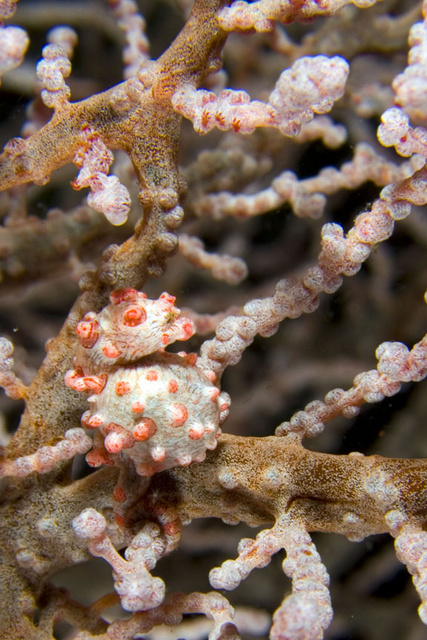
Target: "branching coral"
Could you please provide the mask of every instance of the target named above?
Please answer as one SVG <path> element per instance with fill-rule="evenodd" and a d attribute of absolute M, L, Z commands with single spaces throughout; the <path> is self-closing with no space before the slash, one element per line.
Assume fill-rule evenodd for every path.
<path fill-rule="evenodd" d="M 5 337 L 0 339 L 0 383 L 9 399 L 26 403 L 17 429 L 10 438 L 4 433 L 0 459 L 1 637 L 7 640 L 69 638 L 106 640 L 156 636 L 159 625 L 174 625 L 182 638 L 182 616 L 200 613 L 212 620 L 209 640 L 227 640 L 247 631 L 279 640 L 316 640 L 339 637 L 342 620 L 334 623 L 329 575 L 310 533 L 337 533 L 355 542 L 384 532 L 394 538 L 397 557 L 408 568 L 421 601 L 420 618 L 426 624 L 427 444 L 416 437 L 412 457 L 341 449 L 338 434 L 328 453 L 307 448 L 303 440 L 332 432 L 324 427 L 338 417 L 370 423 L 363 406 L 398 397 L 402 384 L 422 382 L 427 374 L 425 314 L 420 301 L 425 285 L 426 221 L 413 208 L 427 205 L 426 59 L 427 5 L 418 14 L 410 3 L 395 17 L 374 0 L 305 2 L 206 0 L 172 3 L 182 11 L 182 28 L 156 59 L 149 59 L 149 27 L 133 0 L 108 0 L 109 7 L 99 5 L 99 30 L 109 31 L 123 46 L 124 81 L 107 87 L 92 87 L 75 101 L 70 57 L 79 50 L 80 22 L 51 30 L 29 87 L 34 95 L 21 136 L 8 140 L 0 157 L 1 214 L 0 257 L 4 289 L 32 282 L 43 288 L 43 276 L 61 273 L 59 284 L 47 279 L 48 299 L 59 299 L 69 274 L 81 276 L 77 296 L 59 332 L 47 331 L 46 356 L 33 377 L 25 367 L 23 352 Z M 262 528 L 254 538 L 243 533 L 234 558 L 209 571 L 211 592 L 190 585 L 188 594 L 174 591 L 173 580 L 152 575 L 186 541 L 181 526 L 207 517 Z M 257 624 L 254 610 L 240 615 L 217 590 L 232 591 L 284 549 L 283 573 L 291 579 L 291 593 L 270 607 L 271 625 Z M 87 604 L 57 586 L 57 572 L 87 561 L 96 555 L 112 566 L 115 591 Z M 24 29 L 3 24 L 14 15 L 16 2 L 0 2 L 0 72 L 7 89 L 9 72 L 21 63 L 29 40 Z M 44 217 L 30 212 L 56 182 L 61 183 L 61 206 Z M 373 56 L 369 81 L 357 80 L 357 67 L 381 49 L 377 34 L 382 30 L 387 62 Z M 406 69 L 390 32 L 402 43 L 413 19 Z M 73 190 L 89 189 L 87 204 L 67 205 Z M 345 48 L 354 23 L 359 34 L 366 19 L 363 42 Z M 322 317 L 335 312 L 344 318 L 327 329 Z M 34 335 L 32 319 L 24 313 L 17 324 Z M 299 383 L 301 390 L 285 408 L 281 399 Z M 190 341 L 191 352 L 173 351 L 176 341 Z M 351 355 L 350 375 L 340 361 L 340 350 Z M 363 206 L 351 201 L 370 182 Z M 398 288 L 402 272 L 411 283 L 408 294 Z M 194 265 L 226 284 L 212 283 L 207 275 L 194 275 Z M 183 121 L 205 136 L 207 150 Z M 23 0 L 22 24 L 33 28 Z M 307 389 L 325 398 L 306 403 Z M 392 622 L 376 636 L 392 638 Z M 335 355 L 331 365 L 322 354 L 324 345 Z M 56 22 L 68 11 L 58 2 Z M 336 159 L 325 168 L 322 154 Z M 278 236 L 267 227 L 281 223 Z M 41 5 L 36 27 L 45 21 Z M 151 280 L 162 276 L 159 291 Z M 370 369 L 375 348 L 378 365 Z M 361 113 L 372 120 L 361 126 Z"/>

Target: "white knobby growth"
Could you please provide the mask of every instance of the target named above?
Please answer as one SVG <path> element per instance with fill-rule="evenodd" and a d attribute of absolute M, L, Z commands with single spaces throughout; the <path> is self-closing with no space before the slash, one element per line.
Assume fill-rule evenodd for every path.
<path fill-rule="evenodd" d="M 165 542 L 159 527 L 154 524 L 148 524 L 135 536 L 125 552 L 125 560 L 115 549 L 107 533 L 107 524 L 105 518 L 93 508 L 87 508 L 73 520 L 72 524 L 76 537 L 89 539 L 88 547 L 92 555 L 104 558 L 113 568 L 113 574 L 115 582 L 115 589 L 119 596 L 124 609 L 131 612 L 148 610 L 158 606 L 164 601 L 165 587 L 164 582 L 159 578 L 152 577 L 149 572 L 156 564 L 158 559 L 165 552 Z"/>
<path fill-rule="evenodd" d="M 0 28 L 0 76 L 6 72 L 19 66 L 22 62 L 24 56 L 29 44 L 29 39 L 25 30 L 19 27 L 13 26 Z"/>
<path fill-rule="evenodd" d="M 55 44 L 49 44 L 44 47 L 42 52 L 43 58 L 38 63 L 36 68 L 37 72 L 37 76 L 41 81 L 44 88 L 41 93 L 42 100 L 47 106 L 55 109 L 59 109 L 68 103 L 71 93 L 69 86 L 65 82 L 65 78 L 69 76 L 71 72 L 71 63 L 64 48 Z"/>
<path fill-rule="evenodd" d="M 425 121 L 425 106 L 427 98 L 427 7 L 425 2 L 423 5 L 423 22 L 415 23 L 410 30 L 409 37 L 409 44 L 410 48 L 408 56 L 408 64 L 403 73 L 399 74 L 394 80 L 392 84 L 394 90 L 396 94 L 396 102 L 410 114 Z"/>
<path fill-rule="evenodd" d="M 324 145 L 329 148 L 335 149 L 341 146 L 347 139 L 347 131 L 345 126 L 334 122 L 331 117 L 324 115 L 314 116 L 312 121 L 308 123 L 302 128 L 300 132 L 294 139 L 295 142 L 301 144 L 315 140 L 321 140 Z"/>
<path fill-rule="evenodd" d="M 303 411 L 299 411 L 292 416 L 289 422 L 282 423 L 276 430 L 276 435 L 283 436 L 294 433 L 301 437 L 316 437 L 322 432 L 326 423 L 341 415 L 347 418 L 351 418 L 357 415 L 360 406 L 364 403 L 380 402 L 386 397 L 390 397 L 398 393 L 403 382 L 420 381 L 427 375 L 427 336 L 426 336 L 410 350 L 403 344 L 399 342 L 384 342 L 376 349 L 376 356 L 378 360 L 377 370 L 372 370 L 360 373 L 354 378 L 353 386 L 349 390 L 334 389 L 325 396 L 324 402 L 314 401 L 308 404 Z"/>
<path fill-rule="evenodd" d="M 205 250 L 203 242 L 198 238 L 187 234 L 181 233 L 179 237 L 179 249 L 180 253 L 184 258 L 197 267 L 203 269 L 209 269 L 213 277 L 219 280 L 222 280 L 232 285 L 240 283 L 247 275 L 248 270 L 245 262 L 240 258 L 222 254 L 210 253 Z"/>
<path fill-rule="evenodd" d="M 404 111 L 396 107 L 387 110 L 382 114 L 381 119 L 382 124 L 378 128 L 377 136 L 381 144 L 386 147 L 394 146 L 396 150 L 401 156 L 408 157 L 416 153 L 420 154 L 427 159 L 427 133 L 426 129 L 419 127 L 414 128 L 409 125 L 409 117 Z"/>
<path fill-rule="evenodd" d="M 278 126 L 281 132 L 286 135 L 295 135 L 299 132 L 301 125 L 311 121 L 314 114 L 326 114 L 332 107 L 334 102 L 342 97 L 349 71 L 349 65 L 343 58 L 336 56 L 329 58 L 320 55 L 312 57 L 301 57 L 290 68 L 282 72 L 274 90 L 269 97 L 269 103 L 276 109 Z"/>
<path fill-rule="evenodd" d="M 391 380 L 402 382 L 416 381 L 420 381 L 426 377 L 427 373 L 427 334 L 421 341 L 416 344 L 410 351 L 407 346 L 399 342 L 384 342 L 376 349 L 376 355 L 379 361 L 377 367 L 379 372 Z"/>
<path fill-rule="evenodd" d="M 396 554 L 399 561 L 406 565 L 408 572 L 413 576 L 412 580 L 422 602 L 418 609 L 419 616 L 424 624 L 427 624 L 427 532 L 423 530 L 422 525 L 415 522 L 410 522 L 404 512 L 397 510 L 388 511 L 385 517 L 386 522 L 389 526 L 390 532 L 395 538 L 395 544 Z"/>
<path fill-rule="evenodd" d="M 419 155 L 414 156 L 410 161 L 398 166 L 382 157 L 369 144 L 361 143 L 355 146 L 353 159 L 343 164 L 340 169 L 333 167 L 327 167 L 321 170 L 318 175 L 300 180 L 293 171 L 284 171 L 273 180 L 271 186 L 256 193 L 240 193 L 236 194 L 225 191 L 202 196 L 193 206 L 198 216 L 207 216 L 220 220 L 227 216 L 245 218 L 262 214 L 277 208 L 286 203 L 290 204 L 296 216 L 314 218 L 319 218 L 322 214 L 327 200 L 326 196 L 333 194 L 342 189 L 354 189 L 368 180 L 382 187 L 390 182 L 397 182 L 409 177 L 425 163 L 424 159 Z"/>
<path fill-rule="evenodd" d="M 271 529 L 262 531 L 257 535 L 255 539 L 244 538 L 239 542 L 238 549 L 238 557 L 234 560 L 228 560 L 223 563 L 221 567 L 212 569 L 209 575 L 209 579 L 212 586 L 217 589 L 221 589 L 232 590 L 238 587 L 241 581 L 247 578 L 254 568 L 263 568 L 269 564 L 273 555 L 283 548 L 283 544 L 277 534 L 276 526 Z"/>
<path fill-rule="evenodd" d="M 302 524 L 286 513 L 278 523 L 279 533 L 283 546 L 286 550 L 287 556 L 282 565 L 284 573 L 292 579 L 292 594 L 286 597 L 273 616 L 273 624 L 270 634 L 271 640 L 323 640 L 324 631 L 329 627 L 333 617 L 332 607 L 329 590 L 329 575 L 309 535 Z"/>
<path fill-rule="evenodd" d="M 207 370 L 213 370 L 219 378 L 225 368 L 238 363 L 244 351 L 251 343 L 257 334 L 266 337 L 273 335 L 277 330 L 280 323 L 286 318 L 296 318 L 305 313 L 310 313 L 318 308 L 320 293 L 334 293 L 342 285 L 342 275 L 351 276 L 357 273 L 375 245 L 389 238 L 394 228 L 394 221 L 406 217 L 411 211 L 410 203 L 423 204 L 427 201 L 427 188 L 424 181 L 416 180 L 408 180 L 411 187 L 405 195 L 405 200 L 393 185 L 387 185 L 369 210 L 362 213 L 355 219 L 354 225 L 345 236 L 342 226 L 335 223 L 328 223 L 323 226 L 321 234 L 322 249 L 316 266 L 308 268 L 301 277 L 286 278 L 278 282 L 274 296 L 250 301 L 244 305 L 242 316 L 229 316 L 219 323 L 213 339 L 202 343 L 199 366 Z"/>
<path fill-rule="evenodd" d="M 298 19 L 307 19 L 319 15 L 332 16 L 347 4 L 354 4 L 358 7 L 365 8 L 372 6 L 378 0 L 329 0 L 325 2 L 315 2 L 311 0 L 295 3 L 290 0 L 261 0 L 251 3 L 240 0 L 236 0 L 231 6 L 223 9 L 219 15 L 219 21 L 222 28 L 228 31 L 245 31 L 254 29 L 259 32 L 267 32 L 273 30 L 275 21 L 286 24 Z"/>
<path fill-rule="evenodd" d="M 13 344 L 7 339 L 3 337 L 0 337 L 0 385 L 5 391 L 7 396 L 13 399 L 18 399 L 24 397 L 26 388 L 22 381 L 12 371 L 14 363 L 12 356 L 14 349 Z"/>
<path fill-rule="evenodd" d="M 47 39 L 48 43 L 54 45 L 62 47 L 65 52 L 66 56 L 71 59 L 78 41 L 78 37 L 76 31 L 68 26 L 58 26 L 53 28 L 49 31 L 47 35 Z"/>
<path fill-rule="evenodd" d="M 64 439 L 59 442 L 55 445 L 48 445 L 40 448 L 35 453 L 20 457 L 14 460 L 5 460 L 0 463 L 0 477 L 7 476 L 20 477 L 24 477 L 33 472 L 42 473 L 47 473 L 51 471 L 58 462 L 64 462 L 71 459 L 78 454 L 84 454 L 88 452 L 92 446 L 92 439 L 87 436 L 83 428 L 73 428 L 65 432 Z"/>
<path fill-rule="evenodd" d="M 209 640 L 239 640 L 240 636 L 234 623 L 234 609 L 223 596 L 215 592 L 203 593 L 195 592 L 188 594 L 173 592 L 167 595 L 163 603 L 154 609 L 145 611 L 134 615 L 129 618 L 115 620 L 110 626 L 107 632 L 109 638 L 119 640 L 130 640 L 147 634 L 156 627 L 158 628 L 149 637 L 163 637 L 165 632 L 170 639 L 204 637 L 209 635 Z M 267 631 L 266 615 L 262 613 L 244 610 L 239 617 L 245 616 L 243 630 L 248 629 L 250 633 Z M 81 632 L 75 636 L 75 640 L 82 640 L 97 639 L 88 632 Z M 192 616 L 190 621 L 186 620 L 184 624 L 180 624 L 184 615 Z M 206 616 L 207 620 L 192 617 L 198 614 Z M 164 631 L 158 626 L 162 624 L 168 628 Z"/>
<path fill-rule="evenodd" d="M 304 57 L 297 60 L 290 69 L 283 71 L 267 103 L 256 100 L 252 101 L 246 92 L 226 89 L 217 94 L 203 89 L 196 89 L 188 83 L 173 94 L 172 105 L 176 111 L 193 122 L 194 129 L 199 133 L 204 134 L 216 127 L 223 131 L 230 130 L 246 134 L 252 133 L 257 127 L 276 127 L 285 135 L 294 136 L 299 133 L 302 125 L 311 121 L 315 113 L 322 114 L 329 112 L 335 101 L 342 97 L 349 70 L 348 62 L 338 56 L 331 58 L 320 55 L 312 57 Z"/>
<path fill-rule="evenodd" d="M 288 513 L 278 519 L 272 529 L 261 531 L 255 539 L 241 539 L 238 548 L 238 557 L 234 560 L 228 560 L 219 568 L 212 569 L 209 578 L 213 588 L 233 590 L 256 568 L 262 568 L 268 565 L 273 555 L 282 549 L 286 550 L 287 556 L 282 565 L 286 575 L 292 579 L 292 594 L 284 599 L 278 610 L 274 614 L 270 638 L 276 640 L 321 640 L 325 629 L 329 626 L 333 616 L 329 590 L 329 576 L 309 535 L 302 524 Z"/>
<path fill-rule="evenodd" d="M 273 118 L 274 114 L 269 105 L 260 101 L 252 101 L 246 91 L 238 91 L 230 89 L 225 89 L 218 94 L 202 89 L 196 89 L 190 84 L 186 84 L 174 93 L 172 100 L 172 105 L 177 112 L 193 122 L 194 129 L 198 133 L 203 134 L 207 133 L 216 127 L 221 130 L 226 131 L 231 129 L 244 134 L 252 133 L 258 127 L 273 126 L 274 122 Z"/>
<path fill-rule="evenodd" d="M 109 3 L 113 10 L 114 14 L 118 20 L 118 24 L 125 34 L 126 45 L 123 52 L 123 60 L 125 64 L 124 75 L 125 78 L 130 78 L 135 75 L 139 67 L 149 60 L 149 44 L 148 39 L 145 33 L 146 25 L 144 18 L 138 11 L 137 4 L 132 0 L 109 0 Z"/>
<path fill-rule="evenodd" d="M 75 189 L 88 187 L 92 190 L 87 199 L 89 205 L 104 214 L 111 224 L 118 226 L 125 223 L 131 206 L 131 199 L 127 188 L 120 182 L 118 177 L 114 175 L 106 175 L 114 159 L 112 152 L 108 149 L 100 137 L 90 127 L 86 127 L 82 133 L 82 147 L 75 157 L 73 162 L 81 168 L 72 185 Z"/>
<path fill-rule="evenodd" d="M 0 77 L 6 72 L 17 67 L 21 64 L 29 44 L 29 39 L 25 30 L 19 27 L 13 26 L 4 27 L 4 20 L 11 18 L 15 14 L 16 8 L 17 0 L 0 0 Z"/>

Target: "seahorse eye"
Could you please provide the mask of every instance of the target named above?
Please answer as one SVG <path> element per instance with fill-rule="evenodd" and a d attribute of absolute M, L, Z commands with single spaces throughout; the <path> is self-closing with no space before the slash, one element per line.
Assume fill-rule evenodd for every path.
<path fill-rule="evenodd" d="M 144 309 L 140 307 L 130 307 L 124 312 L 122 321 L 125 326 L 129 326 L 133 327 L 143 323 L 146 319 L 147 315 Z"/>

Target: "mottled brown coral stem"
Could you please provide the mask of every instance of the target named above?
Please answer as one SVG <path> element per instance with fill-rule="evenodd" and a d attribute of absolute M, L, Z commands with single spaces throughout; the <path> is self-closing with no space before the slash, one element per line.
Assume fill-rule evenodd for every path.
<path fill-rule="evenodd" d="M 273 437 L 259 438 L 246 438 L 223 434 L 216 451 L 210 454 L 202 465 L 193 465 L 187 469 L 178 468 L 168 471 L 177 508 L 184 520 L 199 517 L 217 516 L 226 520 L 238 520 L 254 526 L 274 521 L 279 514 L 289 510 L 306 522 L 308 531 L 325 531 L 338 533 L 357 538 L 388 531 L 384 517 L 389 510 L 397 509 L 422 522 L 427 520 L 427 461 L 420 459 L 394 459 L 358 454 L 343 456 L 313 452 L 282 438 Z M 160 476 L 152 481 L 162 489 L 164 479 Z"/>

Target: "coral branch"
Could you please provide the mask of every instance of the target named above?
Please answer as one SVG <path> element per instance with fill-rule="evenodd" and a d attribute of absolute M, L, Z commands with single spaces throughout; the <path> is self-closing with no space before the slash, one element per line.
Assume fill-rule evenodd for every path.
<path fill-rule="evenodd" d="M 46 106 L 54 108 L 56 110 L 63 108 L 67 104 L 71 94 L 70 90 L 64 79 L 70 75 L 71 71 L 71 64 L 65 50 L 60 46 L 54 44 L 50 44 L 43 48 L 43 59 L 37 64 L 37 76 L 41 81 L 44 88 L 41 93 L 42 99 Z"/>
<path fill-rule="evenodd" d="M 8 640 L 49 640 L 63 633 L 79 640 L 131 640 L 173 624 L 175 637 L 209 634 L 209 640 L 235 640 L 240 637 L 233 606 L 219 593 L 199 593 L 191 567 L 206 551 L 223 554 L 224 565 L 211 571 L 214 588 L 232 590 L 257 567 L 274 574 L 273 554 L 286 551 L 283 570 L 292 582 L 292 592 L 272 614 L 280 599 L 268 589 L 242 590 L 231 599 L 246 599 L 241 631 L 254 632 L 253 613 L 262 607 L 261 635 L 273 617 L 270 640 L 321 640 L 332 619 L 329 576 L 309 535 L 312 531 L 338 534 L 351 541 L 386 532 L 396 539 L 396 553 L 412 575 L 421 599 L 420 619 L 427 624 L 427 466 L 422 381 L 427 376 L 427 335 L 410 349 L 404 346 L 424 335 L 427 227 L 422 211 L 412 209 L 427 204 L 426 5 L 407 8 L 374 6 L 375 0 L 178 0 L 146 3 L 147 26 L 135 0 L 110 0 L 91 12 L 79 1 L 24 4 L 17 15 L 32 37 L 31 57 L 40 42 L 48 42 L 37 66 L 37 77 L 29 59 L 19 69 L 29 38 L 23 28 L 6 26 L 17 0 L 0 0 L 0 76 L 5 72 L 3 139 L 19 134 L 23 101 L 33 98 L 22 137 L 10 138 L 0 156 L 1 323 L 19 345 L 13 366 L 11 342 L 0 337 L 0 635 Z M 377 593 L 381 569 L 373 570 L 372 550 L 363 564 L 335 540 L 333 575 L 344 571 L 353 599 L 364 579 L 364 593 Z M 69 568 L 98 556 L 112 566 L 115 592 L 98 597 L 84 577 L 73 602 L 66 590 L 71 585 Z M 398 396 L 383 403 L 384 413 L 366 407 L 341 443 L 342 427 L 326 430 L 324 451 L 350 451 L 346 456 L 312 451 L 302 446 L 336 416 L 353 417 L 362 404 Z M 407 619 L 375 596 L 377 637 L 399 640 L 413 630 Z M 201 517 L 261 527 L 255 539 L 244 538 L 229 561 L 230 529 L 196 523 L 181 537 L 182 525 Z M 338 631 L 344 637 L 369 637 L 364 611 L 356 619 L 341 614 Z M 89 189 L 88 205 L 78 206 L 80 196 L 69 189 Z M 162 53 L 150 61 L 147 33 Z M 180 249 L 181 257 L 165 275 L 166 260 Z M 325 398 L 292 415 L 310 396 Z M 210 269 L 216 280 L 194 274 L 194 268 Z M 76 52 L 78 75 L 72 76 L 70 58 Z M 376 140 L 370 119 L 382 118 Z M 105 89 L 124 70 L 126 81 Z M 376 347 L 377 369 L 367 370 Z M 162 559 L 162 579 L 151 573 Z M 187 353 L 175 343 L 192 339 Z M 408 64 L 403 62 L 411 23 Z M 244 356 L 244 365 L 222 375 Z M 20 398 L 25 407 L 17 425 Z M 352 432 L 362 424 L 361 441 Z"/>
<path fill-rule="evenodd" d="M 349 69 L 345 60 L 338 57 L 329 59 L 323 56 L 317 56 L 312 58 L 300 58 L 292 67 L 282 73 L 267 103 L 251 101 L 249 95 L 243 91 L 224 90 L 218 96 L 205 90 L 196 89 L 191 85 L 185 86 L 173 95 L 172 103 L 176 111 L 192 121 L 195 129 L 199 133 L 206 133 L 216 127 L 224 131 L 232 129 L 243 134 L 252 133 L 256 127 L 277 127 L 284 135 L 293 136 L 298 134 L 302 125 L 311 121 L 314 113 L 323 114 L 329 112 L 335 101 L 342 97 Z"/>
<path fill-rule="evenodd" d="M 285 574 L 292 578 L 292 595 L 286 597 L 273 616 L 273 624 L 270 635 L 271 640 L 280 640 L 284 637 L 288 640 L 321 640 L 324 632 L 332 622 L 332 607 L 328 588 L 329 584 L 329 576 L 312 541 L 301 523 L 285 516 L 280 522 L 282 543 L 288 554 L 282 565 Z"/>
<path fill-rule="evenodd" d="M 322 227 L 322 250 L 318 259 L 318 266 L 308 269 L 301 278 L 285 279 L 278 283 L 273 297 L 250 301 L 244 307 L 244 316 L 229 316 L 217 326 L 215 338 L 202 346 L 201 355 L 201 366 L 214 370 L 219 377 L 225 368 L 238 362 L 243 352 L 251 343 L 257 334 L 267 337 L 275 333 L 280 322 L 287 318 L 296 318 L 305 313 L 311 313 L 318 308 L 320 292 L 333 293 L 342 285 L 342 275 L 351 276 L 358 272 L 362 264 L 370 255 L 372 247 L 390 237 L 394 226 L 394 219 L 402 219 L 410 213 L 410 205 L 399 198 L 400 194 L 390 184 L 382 192 L 380 198 L 375 201 L 370 211 L 360 214 L 356 219 L 353 227 L 345 237 L 341 225 L 329 223 Z M 414 198 L 417 203 L 427 198 L 423 184 L 417 179 L 423 168 L 407 179 L 407 183 L 413 186 Z"/>
<path fill-rule="evenodd" d="M 7 395 L 14 399 L 24 398 L 26 394 L 26 388 L 22 381 L 11 371 L 14 364 L 12 356 L 14 349 L 12 343 L 5 338 L 1 337 L 0 340 L 0 386 L 3 387 Z"/>
<path fill-rule="evenodd" d="M 126 46 L 123 51 L 123 60 L 125 64 L 124 77 L 129 78 L 136 74 L 140 66 L 147 62 L 149 58 L 148 54 L 149 50 L 149 45 L 145 30 L 146 25 L 143 17 L 138 11 L 136 3 L 132 0 L 109 0 L 109 3 L 113 10 L 114 14 L 118 20 L 118 24 L 125 34 L 126 42 Z"/>
<path fill-rule="evenodd" d="M 34 472 L 41 473 L 41 474 L 50 472 L 58 462 L 68 461 L 78 454 L 85 454 L 92 446 L 92 441 L 80 427 L 66 431 L 64 439 L 57 444 L 52 446 L 45 446 L 38 449 L 35 453 L 12 460 L 8 460 L 0 461 L 0 477 L 9 476 L 20 477 L 24 477 Z"/>
<path fill-rule="evenodd" d="M 311 0 L 295 3 L 290 0 L 261 0 L 251 3 L 240 0 L 235 0 L 230 7 L 222 10 L 219 17 L 222 28 L 234 31 L 245 31 L 253 29 L 260 32 L 271 31 L 274 27 L 274 20 L 286 24 L 295 20 L 304 20 L 319 15 L 333 15 L 347 4 L 352 3 L 359 7 L 366 8 L 373 5 L 378 0 L 330 0 L 324 3 L 312 2 Z"/>
<path fill-rule="evenodd" d="M 0 7 L 0 77 L 8 71 L 15 68 L 21 64 L 29 44 L 29 39 L 25 30 L 19 27 L 13 26 L 4 27 L 4 20 L 11 18 L 15 14 L 16 8 L 17 0 L 2 0 Z"/>
<path fill-rule="evenodd" d="M 276 435 L 281 436 L 296 432 L 301 437 L 315 437 L 323 431 L 325 423 L 340 415 L 351 418 L 357 415 L 360 406 L 366 402 L 378 402 L 399 392 L 401 387 L 401 382 L 420 381 L 427 375 L 427 335 L 410 350 L 403 343 L 389 342 L 381 344 L 376 351 L 378 362 L 377 369 L 358 374 L 354 380 L 354 385 L 350 390 L 334 389 L 328 393 L 324 402 L 314 401 L 307 405 L 304 411 L 297 412 L 288 422 L 282 423 L 276 430 Z"/>
<path fill-rule="evenodd" d="M 106 218 L 114 225 L 121 225 L 125 223 L 131 206 L 130 194 L 125 186 L 121 184 L 116 176 L 108 176 L 107 172 L 114 159 L 112 154 L 105 145 L 102 140 L 89 126 L 82 131 L 82 145 L 74 159 L 74 163 L 81 168 L 72 185 L 76 190 L 90 186 L 91 192 L 87 200 L 89 205 L 95 209 L 105 214 Z"/>
<path fill-rule="evenodd" d="M 233 621 L 234 611 L 225 598 L 218 593 L 212 592 L 206 594 L 195 592 L 190 594 L 176 593 L 169 594 L 162 605 L 150 611 L 135 614 L 132 618 L 125 621 L 116 621 L 110 625 L 108 632 L 102 635 L 94 635 L 83 633 L 77 635 L 77 640 L 133 640 L 136 634 L 149 632 L 155 627 L 162 624 L 169 626 L 179 624 L 185 614 L 203 614 L 209 619 L 214 621 L 209 633 L 209 640 L 239 640 L 240 636 Z"/>
<path fill-rule="evenodd" d="M 186 259 L 197 267 L 210 269 L 213 277 L 219 280 L 223 280 L 229 284 L 238 284 L 246 277 L 248 272 L 247 267 L 243 260 L 239 258 L 226 255 L 213 254 L 205 251 L 202 241 L 197 238 L 181 233 L 179 237 L 179 248 L 180 252 Z"/>
<path fill-rule="evenodd" d="M 165 544 L 160 535 L 160 529 L 155 525 L 146 525 L 143 529 L 132 541 L 125 553 L 125 560 L 117 553 L 106 532 L 107 524 L 102 515 L 93 509 L 85 509 L 72 523 L 75 534 L 80 538 L 85 538 L 89 540 L 88 546 L 93 555 L 102 557 L 114 568 L 115 588 L 121 600 L 122 606 L 128 611 L 138 611 L 156 608 L 164 599 L 164 584 L 161 579 L 152 577 L 149 571 L 154 568 L 158 560 L 163 554 L 165 550 Z"/>
<path fill-rule="evenodd" d="M 423 157 L 412 157 L 410 163 L 404 163 L 400 167 L 382 157 L 371 147 L 364 142 L 356 146 L 352 161 L 344 163 L 339 170 L 332 167 L 323 168 L 317 176 L 299 181 L 296 174 L 290 171 L 286 171 L 276 177 L 270 187 L 255 194 L 234 194 L 227 192 L 206 195 L 194 204 L 197 215 L 213 217 L 216 221 L 228 216 L 244 218 L 261 214 L 275 209 L 288 202 L 292 207 L 295 215 L 300 217 L 317 218 L 322 215 L 327 201 L 326 196 L 333 194 L 342 189 L 353 189 L 370 179 L 381 187 L 408 177 L 424 165 Z M 407 155 L 420 152 L 422 141 L 415 146 L 410 145 Z M 380 142 L 386 146 L 385 139 L 380 126 Z"/>

